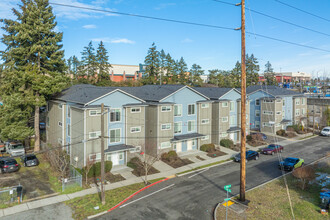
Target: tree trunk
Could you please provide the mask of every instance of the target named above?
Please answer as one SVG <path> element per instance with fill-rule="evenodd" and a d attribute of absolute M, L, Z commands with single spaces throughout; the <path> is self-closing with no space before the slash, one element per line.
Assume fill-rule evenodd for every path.
<path fill-rule="evenodd" d="M 148 183 L 148 178 L 147 180 L 148 172 L 148 166 L 147 168 L 148 164 L 145 163 L 145 185 L 149 184 Z"/>
<path fill-rule="evenodd" d="M 37 104 L 35 107 L 35 118 L 34 123 L 35 137 L 35 141 L 34 152 L 40 151 L 40 138 L 39 119 L 40 116 L 39 107 Z M 37 103 L 39 100 L 39 94 L 37 94 Z"/>

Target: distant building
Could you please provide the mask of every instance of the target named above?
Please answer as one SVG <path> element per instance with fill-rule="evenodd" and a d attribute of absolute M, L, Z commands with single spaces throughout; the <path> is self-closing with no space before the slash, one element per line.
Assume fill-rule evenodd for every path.
<path fill-rule="evenodd" d="M 209 75 L 201 75 L 200 77 L 203 81 L 203 83 L 208 83 L 209 81 Z"/>
<path fill-rule="evenodd" d="M 287 84 L 285 83 L 300 82 L 310 82 L 311 78 L 311 75 L 307 73 L 301 72 L 284 72 L 280 73 L 274 73 L 275 75 L 276 80 L 278 83 L 282 83 Z"/>
<path fill-rule="evenodd" d="M 308 124 L 311 126 L 313 126 L 313 119 L 315 123 L 315 127 L 324 128 L 322 127 L 328 126 L 327 121 L 328 115 L 330 111 L 330 97 L 324 97 L 320 98 L 316 97 L 311 97 L 307 99 L 308 111 Z"/>
<path fill-rule="evenodd" d="M 140 69 L 139 65 L 125 65 L 111 64 L 112 67 L 110 69 L 110 77 L 111 81 L 118 82 L 128 80 L 136 80 L 142 77 L 142 73 L 139 71 Z"/>

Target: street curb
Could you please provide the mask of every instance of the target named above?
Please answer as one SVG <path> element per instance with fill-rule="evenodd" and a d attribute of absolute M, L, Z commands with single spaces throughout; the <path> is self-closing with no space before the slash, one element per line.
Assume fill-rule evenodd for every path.
<path fill-rule="evenodd" d="M 167 180 L 175 177 L 175 175 L 171 175 L 173 176 L 169 176 L 172 178 L 168 178 L 168 177 L 164 179 L 158 181 L 147 186 L 146 186 L 143 188 L 134 193 L 116 205 L 108 210 L 94 215 L 88 216 L 87 219 L 91 219 L 102 215 L 106 213 L 110 212 L 115 209 L 117 208 L 124 203 L 133 197 L 146 189 L 159 183 L 163 182 Z"/>
<path fill-rule="evenodd" d="M 215 208 L 213 215 L 214 216 L 214 220 L 217 220 L 217 210 L 221 204 L 222 203 L 218 203 L 216 207 Z"/>
<path fill-rule="evenodd" d="M 190 171 L 186 173 L 180 174 L 175 175 L 178 177 L 179 177 L 187 175 L 193 173 L 207 169 L 222 165 L 232 162 L 234 161 L 231 160 L 229 161 L 228 161 L 221 163 L 206 167 Z"/>

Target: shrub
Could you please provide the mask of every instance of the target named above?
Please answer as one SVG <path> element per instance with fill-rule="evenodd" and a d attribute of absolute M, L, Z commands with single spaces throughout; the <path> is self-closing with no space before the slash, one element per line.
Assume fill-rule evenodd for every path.
<path fill-rule="evenodd" d="M 247 135 L 246 139 L 247 137 L 247 141 L 252 141 L 252 139 L 253 139 L 251 135 Z"/>
<path fill-rule="evenodd" d="M 168 151 L 170 152 L 166 152 L 161 155 L 161 159 L 163 160 L 170 161 L 176 159 L 178 157 L 176 152 L 174 151 Z"/>
<path fill-rule="evenodd" d="M 206 152 L 210 152 L 215 151 L 215 145 L 211 143 L 209 144 L 205 144 L 200 147 L 200 150 Z"/>
<path fill-rule="evenodd" d="M 89 171 L 87 177 L 88 175 L 88 178 L 100 176 L 101 174 L 101 162 L 96 162 L 96 164 L 95 162 Z M 105 173 L 108 172 L 110 172 L 112 168 L 112 161 L 105 161 Z M 84 174 L 85 173 L 85 169 L 83 169 Z"/>
<path fill-rule="evenodd" d="M 220 141 L 220 145 L 227 148 L 233 148 L 234 146 L 234 144 L 232 140 L 230 139 L 223 139 Z"/>
<path fill-rule="evenodd" d="M 275 133 L 280 136 L 284 136 L 285 134 L 285 130 L 281 129 L 282 130 L 279 130 Z"/>

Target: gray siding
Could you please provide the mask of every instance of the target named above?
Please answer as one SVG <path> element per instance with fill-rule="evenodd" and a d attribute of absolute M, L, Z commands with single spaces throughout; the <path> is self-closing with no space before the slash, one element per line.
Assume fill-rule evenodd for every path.
<path fill-rule="evenodd" d="M 146 110 L 146 114 L 148 117 L 148 119 L 146 121 L 146 142 L 144 151 L 151 155 L 156 155 L 157 153 L 157 140 L 158 132 L 157 128 L 158 122 L 157 124 L 158 118 L 157 120 L 158 116 L 157 112 L 158 106 L 147 106 L 145 110 Z M 142 149 L 143 151 L 143 147 L 142 145 Z"/>
<path fill-rule="evenodd" d="M 198 103 L 197 105 L 198 113 L 197 121 L 198 127 L 198 133 L 205 135 L 207 135 L 210 137 L 206 140 L 204 140 L 200 139 L 199 147 L 200 146 L 204 144 L 207 144 L 212 142 L 212 103 L 208 103 L 210 107 L 206 108 L 202 108 L 202 103 Z M 208 119 L 210 123 L 206 124 L 202 124 L 202 120 L 204 119 Z"/>
<path fill-rule="evenodd" d="M 158 132 L 158 141 L 157 148 L 159 148 L 160 149 L 162 141 L 163 142 L 170 142 L 170 141 L 174 136 L 174 111 L 173 104 L 170 112 L 162 112 L 161 109 L 161 105 L 159 105 L 158 108 L 158 116 L 159 114 L 158 121 L 158 126 L 157 124 Z M 162 130 L 161 127 L 162 124 L 167 124 L 170 123 L 171 125 L 171 129 L 167 130 Z M 161 149 L 162 152 L 166 152 L 167 151 L 172 150 L 172 147 L 169 148 Z M 182 125 L 185 126 L 189 126 L 187 125 Z"/>
<path fill-rule="evenodd" d="M 215 102 L 213 103 L 212 104 L 212 135 L 211 142 L 215 144 L 218 144 L 219 142 L 219 110 L 219 102 Z"/>
<path fill-rule="evenodd" d="M 84 111 L 79 109 L 71 108 L 71 126 L 72 124 L 71 131 L 71 144 L 72 142 L 71 149 L 71 159 L 70 157 L 71 164 L 75 166 L 80 168 L 84 166 L 84 142 L 83 144 L 84 136 Z M 76 161 L 75 158 L 79 160 Z"/>
<path fill-rule="evenodd" d="M 230 102 L 226 101 L 221 101 L 219 104 L 219 116 L 220 114 L 219 121 L 219 131 L 217 135 L 217 140 L 216 144 L 220 144 L 220 140 L 228 138 L 228 135 L 227 131 L 230 127 Z M 228 119 L 228 121 L 227 122 L 223 122 L 222 119 L 223 117 L 227 117 Z M 226 133 L 227 135 L 226 137 L 220 137 L 221 133 Z M 227 107 L 223 107 L 222 104 L 223 103 L 227 103 Z"/>
<path fill-rule="evenodd" d="M 63 114 L 65 114 L 65 107 L 64 103 L 61 110 L 59 107 L 59 102 L 49 101 L 48 108 L 49 108 L 47 114 L 46 119 L 48 116 L 49 120 L 49 124 L 46 125 L 46 133 L 47 143 L 50 144 L 55 147 L 60 146 L 59 140 L 63 140 L 61 141 L 64 145 L 65 143 L 65 137 L 63 137 L 63 131 L 65 135 L 65 131 L 66 129 L 65 127 L 66 123 L 65 122 L 65 117 L 63 117 Z M 59 122 L 62 122 L 62 127 L 59 126 Z M 47 123 L 47 118 L 46 121 Z"/>

